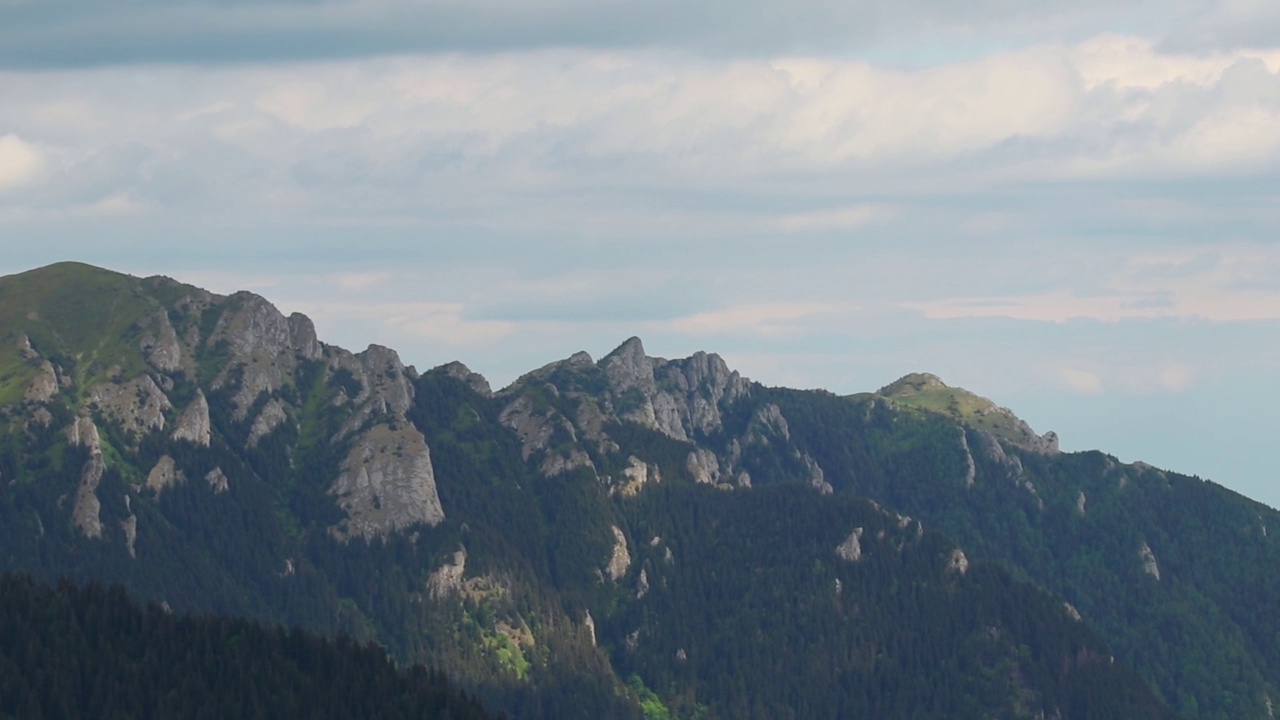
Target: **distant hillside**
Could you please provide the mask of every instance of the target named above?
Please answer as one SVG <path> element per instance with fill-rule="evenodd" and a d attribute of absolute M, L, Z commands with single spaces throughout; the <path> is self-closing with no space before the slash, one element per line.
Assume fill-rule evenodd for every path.
<path fill-rule="evenodd" d="M 217 295 L 165 278 L 140 278 L 64 263 L 0 281 L 0 569 L 120 583 L 139 596 L 184 611 L 226 614 L 380 642 L 400 662 L 436 665 L 490 706 L 520 718 L 1137 718 L 1196 717 L 1265 718 L 1279 683 L 1277 577 L 1276 513 L 1211 484 L 1092 453 L 1059 453 L 1053 434 L 1038 435 L 1008 410 L 922 373 L 861 397 L 767 388 L 740 376 L 713 353 L 672 360 L 649 357 L 636 337 L 598 360 L 582 352 L 535 370 L 499 391 L 458 362 L 420 373 L 379 345 L 355 353 L 321 342 L 305 315 L 284 316 L 256 294 Z"/>
<path fill-rule="evenodd" d="M 379 647 L 347 640 L 326 640 L 294 630 L 268 629 L 248 620 L 205 616 L 179 616 L 152 604 L 144 609 L 118 588 L 78 587 L 65 582 L 53 587 L 13 575 L 0 576 L 0 717 L 110 720 L 114 718 L 194 719 L 201 718 L 250 718 L 484 720 L 491 717 L 477 703 L 454 689 L 443 675 L 420 668 L 398 671 Z"/>

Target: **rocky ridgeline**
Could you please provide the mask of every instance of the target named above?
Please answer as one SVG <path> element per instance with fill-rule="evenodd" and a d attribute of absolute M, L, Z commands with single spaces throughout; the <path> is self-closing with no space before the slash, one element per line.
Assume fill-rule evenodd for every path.
<path fill-rule="evenodd" d="M 87 538 L 103 537 L 97 488 L 106 467 L 98 423 L 109 423 L 130 446 L 155 433 L 167 433 L 169 441 L 207 448 L 216 441 L 252 449 L 288 423 L 298 423 L 299 372 L 304 363 L 322 363 L 326 381 L 341 372 L 350 380 L 331 402 L 345 417 L 330 443 L 349 447 L 345 460 L 334 469 L 329 492 L 348 517 L 330 530 L 339 538 L 381 536 L 416 523 L 437 524 L 444 518 L 426 438 L 407 420 L 416 373 L 403 365 L 395 351 L 375 345 L 358 354 L 318 342 L 313 323 L 301 313 L 286 317 L 266 300 L 247 292 L 226 297 L 193 290 L 171 304 L 136 318 L 137 348 L 147 370 L 128 378 L 118 364 L 78 394 L 72 374 L 41 354 L 24 335 L 17 350 L 36 371 L 23 396 L 26 421 L 48 427 L 59 404 L 74 417 L 65 432 L 69 445 L 87 448 L 90 454 L 72 505 L 72 521 Z M 164 490 L 187 479 L 168 453 L 152 467 L 139 469 L 146 480 L 134 490 L 160 496 Z M 220 437 L 211 420 L 210 396 L 228 404 L 233 427 L 246 429 L 243 438 Z M 233 492 L 237 480 L 218 466 L 199 470 L 213 492 Z M 136 519 L 131 514 L 126 537 L 137 537 Z M 170 397 L 190 397 L 183 407 L 176 407 Z M 177 285 L 171 281 L 155 277 L 144 282 Z M 200 327 L 211 327 L 206 338 Z"/>
<path fill-rule="evenodd" d="M 595 459 L 624 453 L 625 465 L 621 472 L 605 478 L 618 491 L 631 495 L 648 482 L 661 480 L 661 471 L 653 459 L 635 456 L 609 436 L 608 426 L 632 422 L 689 445 L 684 471 L 696 482 L 728 488 L 752 486 L 751 474 L 741 466 L 744 451 L 751 446 L 781 443 L 806 469 L 808 482 L 826 494 L 833 491 L 815 460 L 794 447 L 786 419 L 776 405 L 767 404 L 756 411 L 745 432 L 726 440 L 724 418 L 734 403 L 750 398 L 751 382 L 728 368 L 721 356 L 701 352 L 677 361 L 647 356 L 640 339 L 633 337 L 597 362 L 583 351 L 527 374 L 496 395 L 506 403 L 498 419 L 520 439 L 525 460 L 535 463 L 544 475 L 553 476 L 583 467 L 600 474 Z M 476 381 L 465 367 L 455 364 L 448 372 L 470 384 Z"/>
<path fill-rule="evenodd" d="M 340 460 L 328 469 L 328 492 L 344 518 L 328 529 L 339 540 L 380 538 L 420 523 L 434 526 L 444 520 L 428 439 L 409 419 L 418 374 L 391 349 L 373 345 L 358 354 L 319 342 L 312 322 L 300 313 L 286 317 L 262 297 L 245 292 L 223 297 L 154 277 L 144 282 L 184 288 L 177 300 L 141 313 L 134 322 L 136 348 L 147 369 L 131 376 L 114 366 L 87 388 L 76 388 L 75 375 L 22 336 L 16 350 L 34 372 L 23 396 L 27 421 L 48 427 L 60 403 L 73 419 L 65 431 L 69 444 L 89 451 L 71 507 L 71 521 L 88 538 L 104 538 L 98 488 L 110 458 L 103 452 L 100 426 L 136 445 L 144 437 L 163 433 L 170 442 L 206 448 L 221 442 L 235 451 L 253 451 L 284 427 L 300 428 L 304 393 L 313 391 L 317 380 L 300 376 L 304 367 L 320 372 L 319 385 L 333 389 L 325 405 L 340 418 L 324 440 L 340 451 Z M 755 481 L 778 482 L 779 476 L 753 480 L 748 457 L 770 454 L 790 462 L 789 480 L 802 480 L 824 495 L 835 491 L 823 467 L 799 445 L 779 405 L 752 397 L 754 386 L 716 355 L 702 352 L 673 360 L 648 356 L 639 338 L 630 338 L 598 361 L 584 351 L 530 372 L 496 394 L 484 378 L 457 361 L 436 369 L 468 386 L 482 401 L 496 403 L 499 423 L 519 439 L 523 459 L 547 477 L 584 469 L 617 494 L 632 496 L 679 473 L 694 482 L 726 489 L 749 489 Z M 956 421 L 966 487 L 991 480 L 1030 494 L 1043 511 L 1044 504 L 1025 471 L 1018 452 L 1057 454 L 1056 435 L 1038 435 L 1008 410 L 926 374 L 911 374 L 871 395 L 870 413 L 877 402 L 892 410 L 900 406 L 933 408 L 941 402 Z M 184 468 L 167 452 L 151 467 L 138 469 L 136 491 L 160 500 L 168 489 L 200 477 L 212 493 L 235 493 L 238 470 L 214 465 Z M 610 433 L 637 424 L 686 447 L 683 463 L 674 467 Z M 613 552 L 600 562 L 601 577 L 617 582 L 628 572 L 630 557 L 624 534 L 614 526 Z M 857 531 L 839 549 L 840 558 L 856 562 L 866 545 Z M 123 528 L 131 550 L 138 532 L 137 518 L 130 512 Z M 1154 557 L 1145 547 L 1141 557 L 1145 572 L 1158 578 Z M 215 428 L 213 402 L 232 425 Z M 1082 491 L 1075 512 L 1086 512 Z M 739 418 L 727 428 L 731 412 Z"/>

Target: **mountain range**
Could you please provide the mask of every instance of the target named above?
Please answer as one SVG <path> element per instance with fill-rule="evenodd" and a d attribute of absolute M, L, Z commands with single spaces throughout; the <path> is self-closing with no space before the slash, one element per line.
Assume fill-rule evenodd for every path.
<path fill-rule="evenodd" d="M 1094 452 L 1061 453 L 1054 433 L 1038 434 L 1007 408 L 927 374 L 911 374 L 877 391 L 849 396 L 762 386 L 739 375 L 714 353 L 673 360 L 649 357 L 636 337 L 598 360 L 581 351 L 497 389 L 458 361 L 420 373 L 384 346 L 353 352 L 323 343 L 305 315 L 284 316 L 264 298 L 244 292 L 223 297 L 164 277 L 138 278 L 76 263 L 63 263 L 0 279 L 0 570 L 119 583 L 136 596 L 178 611 L 221 614 L 379 642 L 399 662 L 432 664 L 493 708 L 517 718 L 1271 718 L 1280 683 L 1280 549 L 1268 528 L 1280 528 L 1276 511 L 1208 481 Z"/>

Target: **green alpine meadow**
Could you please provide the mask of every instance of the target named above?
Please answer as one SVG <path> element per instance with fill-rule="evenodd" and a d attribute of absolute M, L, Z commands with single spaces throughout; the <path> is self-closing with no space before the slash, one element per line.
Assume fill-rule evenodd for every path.
<path fill-rule="evenodd" d="M 377 344 L 356 352 L 324 343 L 307 316 L 282 314 L 265 298 L 245 291 L 224 297 L 163 276 L 139 278 L 77 263 L 62 263 L 0 278 L 0 573 L 1 716 L 92 717 L 110 707 L 135 716 L 195 717 L 180 676 L 219 679 L 190 683 L 190 693 L 239 698 L 223 712 L 299 713 L 321 691 L 359 698 L 369 717 L 506 717 L 522 720 L 1116 719 L 1267 720 L 1280 693 L 1280 513 L 1212 482 L 1096 452 L 1061 452 L 1055 433 L 1034 431 L 1012 411 L 922 371 L 856 396 L 764 386 L 742 376 L 709 351 L 678 359 L 652 358 L 634 337 L 600 359 L 578 351 L 497 389 L 459 361 L 420 371 Z M 264 668 L 255 679 L 235 676 L 251 656 Z M 150 683 L 172 685 L 173 694 L 133 691 Z"/>

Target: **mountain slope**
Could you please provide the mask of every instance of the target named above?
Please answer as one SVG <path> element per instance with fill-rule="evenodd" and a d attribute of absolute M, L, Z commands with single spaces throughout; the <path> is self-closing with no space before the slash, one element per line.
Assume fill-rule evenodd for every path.
<path fill-rule="evenodd" d="M 442 676 L 419 667 L 398 672 L 378 647 L 344 640 L 335 642 L 231 618 L 177 616 L 154 605 L 143 608 L 117 588 L 40 585 L 20 576 L 0 575 L 0 709 L 0 717 L 114 718 L 135 717 L 164 718 L 230 717 L 379 718 L 481 720 L 490 716 L 474 701 L 457 692 Z"/>
<path fill-rule="evenodd" d="M 989 430 L 964 425 L 969 399 L 953 414 L 911 404 L 903 391 L 857 399 L 760 387 L 704 352 L 682 360 L 651 359 L 635 337 L 597 362 L 583 352 L 532 372 L 498 393 L 458 362 L 419 375 L 387 347 L 355 353 L 321 343 L 305 316 L 286 317 L 249 292 L 222 297 L 163 278 L 138 279 L 71 263 L 0 279 L 0 385 L 9 401 L 0 408 L 0 569 L 116 582 L 175 609 L 232 614 L 379 641 L 399 659 L 437 664 L 492 705 L 521 718 L 738 717 L 1169 717 L 1169 713 L 1123 662 L 1129 655 L 1150 678 L 1171 667 L 1202 673 L 1191 705 L 1161 684 L 1165 696 L 1205 718 L 1229 709 L 1257 710 L 1274 684 L 1256 648 L 1242 651 L 1258 673 L 1239 677 L 1133 653 L 1129 637 L 1093 604 L 1102 594 L 1044 580 L 1029 563 L 1060 555 L 1083 568 L 1069 578 L 1095 577 L 1091 558 L 1132 538 L 1100 504 L 1080 548 L 1065 552 L 1041 522 L 1075 486 L 1043 479 L 1078 472 L 1094 484 L 1089 457 L 1036 452 L 1031 433 L 1019 447 L 1011 420 Z M 1158 593 L 1124 593 L 1118 614 L 1168 609 Z M 1165 538 L 1143 523 L 1138 529 L 1164 573 L 1175 576 Z M 1223 603 L 1221 613 L 1187 628 L 1217 632 L 1237 621 Z M 1167 653 L 1195 646 L 1168 632 Z M 1029 583 L 1028 578 L 1070 600 L 1085 615 Z M 1212 694 L 1221 688 L 1239 693 L 1234 706 Z M 1087 625 L 1097 617 L 1108 633 L 1100 639 Z M 1177 568 L 1192 589 L 1204 578 Z M 1118 568 L 1099 582 L 1128 582 Z"/>

